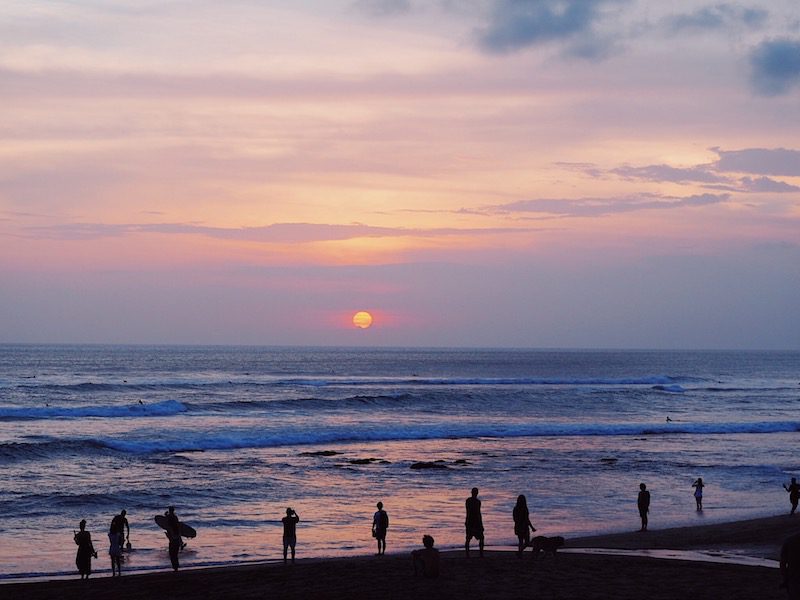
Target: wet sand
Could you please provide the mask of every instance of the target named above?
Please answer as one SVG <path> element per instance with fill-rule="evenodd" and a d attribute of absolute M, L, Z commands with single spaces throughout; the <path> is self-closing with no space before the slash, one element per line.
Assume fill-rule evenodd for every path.
<path fill-rule="evenodd" d="M 351 558 L 297 560 L 296 565 L 269 564 L 132 575 L 119 578 L 97 577 L 85 582 L 77 580 L 0 584 L 0 597 L 33 600 L 46 598 L 143 600 L 150 598 L 196 599 L 201 598 L 378 598 L 510 598 L 565 599 L 570 598 L 661 599 L 711 598 L 771 600 L 785 598 L 778 569 L 639 557 L 567 554 L 533 560 L 529 554 L 519 560 L 513 552 L 491 551 L 481 560 L 475 551 L 468 560 L 460 550 L 442 553 L 442 575 L 434 581 L 414 576 L 408 554 Z M 800 530 L 800 515 L 774 517 L 732 523 L 597 536 L 566 541 L 569 548 L 590 547 L 637 549 L 662 548 L 677 549 L 723 550 L 753 556 L 777 558 L 783 538 Z"/>

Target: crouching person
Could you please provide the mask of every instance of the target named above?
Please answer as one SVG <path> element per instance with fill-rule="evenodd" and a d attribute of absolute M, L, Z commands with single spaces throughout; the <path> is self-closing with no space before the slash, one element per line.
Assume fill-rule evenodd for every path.
<path fill-rule="evenodd" d="M 413 550 L 411 554 L 414 568 L 414 575 L 420 574 L 425 577 L 430 578 L 435 578 L 439 576 L 439 551 L 434 548 L 434 538 L 429 535 L 425 535 L 422 539 L 424 549 Z"/>

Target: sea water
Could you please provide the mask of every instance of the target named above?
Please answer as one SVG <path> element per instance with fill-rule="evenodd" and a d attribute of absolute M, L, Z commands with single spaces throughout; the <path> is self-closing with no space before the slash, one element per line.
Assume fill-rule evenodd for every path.
<path fill-rule="evenodd" d="M 289 505 L 299 513 L 298 557 L 375 553 L 370 531 L 376 501 L 382 501 L 390 517 L 388 552 L 407 551 L 430 533 L 441 548 L 463 546 L 464 501 L 474 485 L 480 488 L 488 546 L 514 545 L 512 510 L 518 494 L 525 494 L 538 534 L 564 536 L 639 529 L 636 495 L 641 481 L 652 491 L 650 528 L 720 521 L 788 512 L 789 502 L 781 485 L 800 472 L 800 352 L 581 351 L 0 345 L 0 577 L 74 573 L 73 532 L 84 518 L 100 555 L 93 568 L 100 574 L 109 572 L 107 529 L 112 517 L 124 508 L 128 512 L 133 550 L 124 557 L 123 570 L 168 569 L 167 539 L 152 519 L 170 506 L 199 533 L 180 555 L 184 567 L 281 558 L 281 519 Z M 691 483 L 699 476 L 706 482 L 704 511 L 696 512 Z"/>

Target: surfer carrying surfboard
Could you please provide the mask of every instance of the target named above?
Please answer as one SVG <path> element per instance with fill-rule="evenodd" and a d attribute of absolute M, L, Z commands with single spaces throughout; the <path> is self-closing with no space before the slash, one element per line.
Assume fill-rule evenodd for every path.
<path fill-rule="evenodd" d="M 175 506 L 169 506 L 166 516 L 166 535 L 169 540 L 169 555 L 173 569 L 176 573 L 179 568 L 179 561 L 178 554 L 181 548 L 182 542 L 180 532 L 180 522 L 175 512 Z"/>

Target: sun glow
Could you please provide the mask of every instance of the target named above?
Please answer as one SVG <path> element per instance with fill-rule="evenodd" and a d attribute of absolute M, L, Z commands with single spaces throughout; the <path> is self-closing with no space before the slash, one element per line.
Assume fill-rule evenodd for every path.
<path fill-rule="evenodd" d="M 352 319 L 353 324 L 357 327 L 361 329 L 365 329 L 370 327 L 373 323 L 373 319 L 372 315 L 368 312 L 364 311 L 360 311 L 355 313 Z"/>

